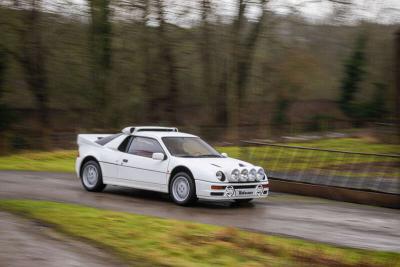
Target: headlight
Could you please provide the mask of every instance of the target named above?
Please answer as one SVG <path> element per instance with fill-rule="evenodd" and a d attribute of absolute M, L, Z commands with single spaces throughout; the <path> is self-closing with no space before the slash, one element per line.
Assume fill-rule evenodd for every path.
<path fill-rule="evenodd" d="M 216 178 L 220 181 L 225 181 L 225 176 L 222 171 L 218 171 L 216 174 Z"/>
<path fill-rule="evenodd" d="M 256 180 L 259 181 L 260 181 L 264 179 L 265 177 L 265 173 L 263 169 L 261 168 L 257 171 Z"/>
<path fill-rule="evenodd" d="M 241 172 L 240 179 L 240 181 L 244 182 L 248 181 L 249 175 L 249 171 L 247 169 L 243 169 Z"/>
<path fill-rule="evenodd" d="M 240 176 L 240 171 L 238 169 L 234 169 L 231 174 L 230 181 L 235 182 L 237 182 L 239 180 Z"/>
<path fill-rule="evenodd" d="M 249 173 L 248 180 L 251 181 L 255 181 L 257 178 L 256 179 L 257 173 L 256 169 L 251 169 Z"/>

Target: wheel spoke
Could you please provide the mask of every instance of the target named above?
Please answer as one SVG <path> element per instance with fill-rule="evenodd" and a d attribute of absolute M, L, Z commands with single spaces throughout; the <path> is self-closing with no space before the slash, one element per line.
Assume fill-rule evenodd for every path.
<path fill-rule="evenodd" d="M 96 184 L 98 180 L 98 172 L 96 167 L 92 165 L 89 165 L 85 167 L 83 174 L 83 181 L 86 187 L 91 188 L 93 188 Z"/>
<path fill-rule="evenodd" d="M 181 176 L 179 177 L 178 177 L 174 180 L 172 188 L 172 193 L 175 199 L 182 202 L 186 200 L 188 198 L 190 191 L 190 186 L 188 181 L 186 177 Z"/>

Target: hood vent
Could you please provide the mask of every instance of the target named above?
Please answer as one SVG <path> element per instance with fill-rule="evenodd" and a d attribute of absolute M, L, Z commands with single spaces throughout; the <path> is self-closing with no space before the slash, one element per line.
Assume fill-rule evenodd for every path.
<path fill-rule="evenodd" d="M 222 167 L 216 164 L 210 163 L 212 165 L 219 168 Z"/>

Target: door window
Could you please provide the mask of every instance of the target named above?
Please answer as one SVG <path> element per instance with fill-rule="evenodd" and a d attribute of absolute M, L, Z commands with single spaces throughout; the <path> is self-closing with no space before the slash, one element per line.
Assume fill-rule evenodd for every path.
<path fill-rule="evenodd" d="M 139 137 L 134 137 L 132 141 L 128 150 L 128 153 L 135 155 L 151 158 L 153 153 L 164 153 L 164 152 L 161 146 L 157 140 L 149 138 Z"/>

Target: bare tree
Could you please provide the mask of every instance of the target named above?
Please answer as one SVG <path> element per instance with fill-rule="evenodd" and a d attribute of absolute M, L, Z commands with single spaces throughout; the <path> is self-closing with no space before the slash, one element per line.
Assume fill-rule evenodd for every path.
<path fill-rule="evenodd" d="M 213 99 L 212 95 L 214 91 L 214 79 L 213 75 L 214 71 L 212 62 L 211 61 L 211 57 L 212 45 L 210 44 L 211 40 L 210 32 L 211 28 L 209 24 L 209 18 L 211 11 L 210 0 L 201 0 L 201 24 L 202 22 L 201 31 L 201 41 L 199 42 L 200 46 L 200 52 L 202 63 L 202 85 L 207 101 Z M 210 117 L 213 118 L 214 116 L 212 108 L 218 103 L 213 103 L 212 105 L 208 105 L 209 109 Z"/>
<path fill-rule="evenodd" d="M 395 45 L 396 49 L 395 64 L 395 68 L 396 88 L 396 99 L 395 103 L 396 109 L 396 118 L 397 122 L 398 138 L 400 138 L 400 28 L 396 33 Z"/>
<path fill-rule="evenodd" d="M 159 45 L 161 56 L 163 61 L 166 65 L 168 81 L 168 92 L 167 96 L 163 99 L 166 105 L 165 110 L 167 119 L 170 123 L 175 124 L 177 123 L 177 116 L 176 111 L 178 103 L 178 87 L 177 70 L 177 66 L 176 61 L 174 56 L 171 42 L 170 37 L 167 31 L 167 25 L 165 17 L 165 13 L 164 4 L 162 0 L 156 0 L 157 15 L 158 15 L 157 19 L 159 24 L 158 29 L 159 41 Z"/>
<path fill-rule="evenodd" d="M 234 84 L 232 85 L 233 91 L 231 104 L 230 108 L 229 125 L 232 129 L 237 129 L 240 118 L 240 113 L 244 111 L 243 107 L 246 87 L 249 79 L 249 75 L 253 60 L 255 48 L 264 24 L 266 14 L 265 7 L 267 0 L 260 0 L 259 5 L 262 10 L 261 15 L 256 22 L 252 23 L 252 27 L 247 33 L 244 28 L 245 13 L 249 3 L 249 0 L 238 0 L 238 12 L 235 20 L 232 26 L 232 53 L 231 57 L 233 62 L 231 74 L 232 80 Z"/>
<path fill-rule="evenodd" d="M 147 101 L 146 110 L 147 119 L 151 121 L 157 121 L 158 119 L 157 110 L 155 110 L 157 106 L 157 100 L 153 86 L 153 76 L 151 60 L 150 49 L 151 43 L 149 27 L 148 25 L 151 5 L 151 0 L 142 0 L 141 3 L 142 8 L 141 33 L 141 42 L 142 60 L 143 58 L 142 64 L 143 76 L 144 74 L 142 89 Z"/>
<path fill-rule="evenodd" d="M 112 36 L 111 36 L 110 7 L 110 0 L 89 0 L 91 22 L 89 40 L 89 46 L 91 58 L 92 80 L 93 91 L 91 95 L 93 106 L 94 116 L 97 126 L 104 126 L 105 120 L 103 115 L 106 112 L 108 95 L 107 88 L 107 82 L 110 74 L 111 66 L 111 59 L 112 55 L 111 44 Z"/>
<path fill-rule="evenodd" d="M 46 70 L 46 56 L 47 52 L 43 43 L 41 24 L 41 0 L 29 0 L 23 7 L 20 1 L 14 1 L 14 7 L 21 10 L 21 14 L 20 14 L 22 25 L 17 31 L 19 38 L 19 46 L 18 51 L 11 52 L 21 65 L 25 75 L 25 79 L 29 89 L 32 93 L 38 110 L 42 142 L 37 145 L 43 148 L 47 147 L 47 141 L 50 121 L 49 118 L 49 99 L 48 80 Z"/>

